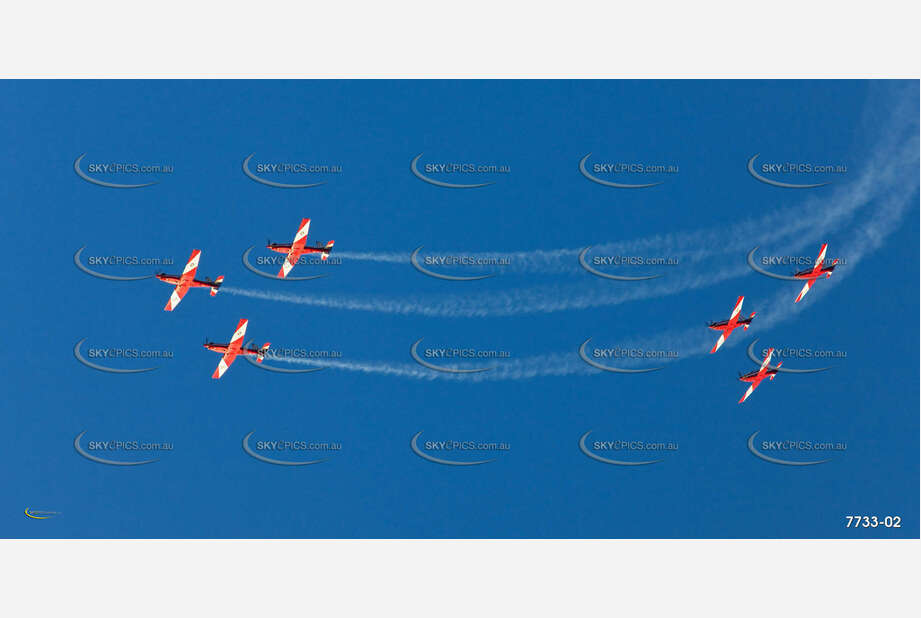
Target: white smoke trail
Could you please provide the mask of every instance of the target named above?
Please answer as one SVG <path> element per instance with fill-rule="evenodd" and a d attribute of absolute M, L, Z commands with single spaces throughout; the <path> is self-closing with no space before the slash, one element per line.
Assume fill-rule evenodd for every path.
<path fill-rule="evenodd" d="M 832 278 L 816 282 L 820 289 L 812 291 L 811 303 L 799 305 L 792 303 L 800 284 L 785 283 L 769 302 L 762 304 L 768 308 L 759 310 L 756 326 L 760 332 L 783 323 L 817 302 L 816 292 L 825 295 L 831 286 L 839 284 L 863 258 L 882 247 L 886 238 L 897 229 L 917 190 L 917 184 L 893 188 L 885 199 L 873 204 L 878 207 L 868 220 L 855 227 L 853 237 L 844 243 L 848 248 L 848 268 L 836 270 Z M 593 374 L 599 372 L 577 357 L 575 349 L 569 353 L 555 353 L 501 362 L 489 371 L 472 374 L 459 374 L 439 372 L 406 363 L 397 365 L 385 362 L 361 362 L 292 358 L 274 359 L 291 363 L 376 374 L 397 376 L 425 380 L 449 380 L 475 382 L 486 381 L 519 380 L 541 377 Z M 661 333 L 641 342 L 626 342 L 617 347 L 651 350 L 669 350 L 677 353 L 677 358 L 654 361 L 659 365 L 708 353 L 714 339 L 714 332 L 698 327 L 675 333 Z M 744 338 L 738 335 L 724 344 L 724 349 L 743 343 Z M 470 362 L 450 366 L 459 369 L 477 369 L 483 367 Z M 620 367 L 636 366 L 636 362 L 621 362 Z"/>
<path fill-rule="evenodd" d="M 593 244 L 591 255 L 662 257 L 676 258 L 683 263 L 693 263 L 750 249 L 756 244 L 766 246 L 799 236 L 820 226 L 827 234 L 847 226 L 852 216 L 878 196 L 888 183 L 896 179 L 903 171 L 900 166 L 893 166 L 892 161 L 903 161 L 911 157 L 911 147 L 894 143 L 895 131 L 879 144 L 855 181 L 829 188 L 830 193 L 813 194 L 800 206 L 753 216 L 747 207 L 739 206 L 739 220 L 723 228 L 661 234 L 639 239 Z M 525 272 L 563 273 L 579 271 L 577 257 L 585 247 L 505 252 L 476 252 L 456 251 L 442 252 L 437 255 L 462 255 L 479 260 L 506 260 L 508 264 L 496 268 L 502 273 Z M 410 252 L 355 252 L 341 251 L 336 254 L 344 259 L 408 265 Z"/>
<path fill-rule="evenodd" d="M 336 251 L 335 256 L 346 260 L 367 261 L 385 263 L 394 263 L 409 264 L 409 252 L 402 253 L 396 252 L 374 252 Z"/>
<path fill-rule="evenodd" d="M 509 362 L 505 361 L 498 363 L 488 371 L 477 373 L 453 373 L 441 372 L 413 364 L 405 363 L 396 364 L 383 361 L 370 361 L 364 362 L 321 359 L 312 359 L 285 357 L 276 359 L 270 358 L 269 362 L 276 360 L 287 363 L 373 374 L 388 375 L 431 381 L 440 380 L 472 382 L 518 380 L 540 377 L 596 373 L 597 371 L 581 361 L 573 362 L 570 354 L 548 354 Z M 485 366 L 466 363 L 445 366 L 456 369 L 480 369 Z"/>
<path fill-rule="evenodd" d="M 854 226 L 852 235 L 841 244 L 847 251 L 847 267 L 836 269 L 832 277 L 818 281 L 800 304 L 792 302 L 802 287 L 802 282 L 777 282 L 779 289 L 768 301 L 759 303 L 756 321 L 752 327 L 761 332 L 781 324 L 813 306 L 833 287 L 838 285 L 852 273 L 861 259 L 881 248 L 887 237 L 897 230 L 905 214 L 914 203 L 912 199 L 918 190 L 917 183 L 893 187 L 884 199 L 873 203 L 876 208 L 872 216 Z M 708 353 L 715 341 L 715 332 L 700 328 L 689 328 L 677 333 L 663 333 L 643 340 L 623 343 L 624 347 L 641 347 L 647 349 L 672 349 L 678 352 L 678 360 Z M 736 334 L 724 343 L 723 350 L 743 343 L 746 339 Z"/>
<path fill-rule="evenodd" d="M 465 317 L 510 316 L 531 313 L 548 313 L 622 304 L 627 302 L 658 298 L 713 285 L 749 273 L 748 267 L 740 260 L 732 264 L 721 263 L 692 271 L 679 270 L 658 280 L 621 285 L 599 280 L 586 273 L 582 283 L 594 284 L 594 289 L 587 291 L 577 285 L 548 285 L 500 291 L 444 295 L 407 299 L 343 296 L 304 296 L 295 294 L 228 287 L 221 288 L 227 293 L 260 299 L 327 308 L 434 317 Z M 900 138 L 898 147 L 876 155 L 856 182 L 842 186 L 831 200 L 815 198 L 809 199 L 803 212 L 786 211 L 768 214 L 755 221 L 747 221 L 730 226 L 729 230 L 703 231 L 660 236 L 611 245 L 605 249 L 620 254 L 650 252 L 656 247 L 668 246 L 668 256 L 682 255 L 698 262 L 718 254 L 740 253 L 758 245 L 776 244 L 782 238 L 786 238 L 782 254 L 793 254 L 832 231 L 852 222 L 854 216 L 882 195 L 896 182 L 904 182 L 907 173 L 916 174 L 918 145 L 917 134 L 896 133 Z M 574 258 L 579 249 L 501 254 L 514 260 L 515 256 L 545 265 L 564 255 Z"/>
<path fill-rule="evenodd" d="M 544 286 L 479 293 L 475 295 L 443 295 L 408 299 L 325 295 L 305 296 L 296 294 L 237 288 L 224 286 L 222 290 L 229 294 L 265 300 L 297 304 L 323 308 L 385 313 L 397 315 L 417 315 L 427 317 L 505 317 L 531 313 L 550 313 L 567 310 L 586 309 L 601 306 L 613 306 L 628 302 L 662 297 L 710 285 L 751 272 L 743 262 L 732 266 L 724 266 L 716 270 L 690 273 L 683 277 L 665 278 L 660 281 L 633 283 L 620 285 L 609 282 L 591 282 L 596 286 L 596 290 L 586 291 L 574 286 Z"/>
<path fill-rule="evenodd" d="M 831 287 L 840 284 L 864 257 L 881 248 L 913 204 L 917 193 L 918 145 L 915 100 L 909 97 L 897 102 L 909 111 L 909 121 L 891 130 L 873 162 L 856 182 L 847 186 L 847 194 L 836 193 L 831 205 L 809 200 L 804 213 L 775 213 L 732 226 L 730 231 L 704 231 L 661 236 L 606 245 L 601 250 L 624 254 L 668 246 L 670 254 L 680 254 L 694 260 L 746 250 L 758 243 L 765 245 L 793 237 L 788 246 L 803 244 L 798 237 L 808 229 L 816 237 L 851 223 L 851 219 L 869 205 L 873 207 L 868 217 L 848 227 L 853 233 L 839 244 L 846 250 L 847 268 L 838 268 L 830 279 L 820 281 L 801 304 L 792 303 L 800 284 L 778 282 L 779 290 L 769 301 L 760 303 L 755 327 L 759 332 L 781 324 L 821 301 Z M 439 379 L 473 381 L 526 379 L 536 377 L 599 373 L 579 359 L 575 350 L 501 362 L 491 371 L 474 374 L 441 373 L 411 364 L 394 365 L 386 362 L 358 362 L 280 358 L 291 363 L 428 380 Z M 320 299 L 245 290 L 227 290 L 235 293 L 273 300 L 361 310 L 428 315 L 512 315 L 514 303 L 537 301 L 541 290 L 508 293 L 488 312 L 476 312 L 470 305 L 452 311 L 452 304 L 465 300 L 457 295 L 426 305 L 411 301 L 342 298 Z M 600 302 L 612 304 L 691 289 L 745 273 L 748 267 L 736 265 L 642 291 L 626 290 L 617 295 L 578 296 L 559 302 L 551 300 L 541 310 L 588 307 Z M 679 360 L 708 353 L 713 341 L 713 332 L 699 327 L 676 332 L 663 332 L 639 342 L 626 342 L 622 347 L 676 350 Z M 537 263 L 575 257 L 580 249 L 504 254 L 523 258 L 537 256 Z M 397 262 L 409 261 L 405 254 L 366 254 L 363 258 Z M 738 336 L 729 339 L 723 349 L 743 344 L 747 338 Z M 491 293 L 473 301 L 474 305 L 498 295 Z M 480 368 L 469 363 L 460 363 L 455 368 Z M 893 117 L 904 117 L 903 110 L 890 110 Z"/>

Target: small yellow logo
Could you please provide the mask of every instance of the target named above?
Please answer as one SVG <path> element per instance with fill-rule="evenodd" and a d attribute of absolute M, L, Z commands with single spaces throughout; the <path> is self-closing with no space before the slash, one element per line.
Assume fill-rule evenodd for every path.
<path fill-rule="evenodd" d="M 48 519 L 52 518 L 61 513 L 60 512 L 39 510 L 28 508 L 24 510 L 26 516 L 33 519 L 37 519 L 41 520 Z"/>

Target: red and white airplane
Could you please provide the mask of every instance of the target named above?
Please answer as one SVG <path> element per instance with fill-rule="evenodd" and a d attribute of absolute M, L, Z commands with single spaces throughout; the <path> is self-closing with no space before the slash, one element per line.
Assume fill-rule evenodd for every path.
<path fill-rule="evenodd" d="M 806 283 L 797 297 L 794 302 L 798 303 L 807 293 L 816 280 L 824 276 L 829 279 L 839 259 L 835 259 L 830 266 L 825 266 L 824 263 L 827 247 L 827 242 L 821 246 L 819 255 L 815 263 L 813 268 L 797 272 L 793 276 L 799 279 L 805 279 Z"/>
<path fill-rule="evenodd" d="M 739 296 L 729 319 L 716 322 L 709 323 L 708 327 L 713 330 L 721 331 L 721 335 L 710 352 L 711 354 L 716 352 L 729 337 L 733 330 L 739 326 L 742 326 L 744 331 L 748 329 L 756 313 L 752 312 L 748 318 L 739 319 L 739 316 L 744 298 L 744 296 Z"/>
<path fill-rule="evenodd" d="M 739 381 L 749 382 L 750 385 L 743 396 L 738 403 L 740 404 L 747 399 L 766 377 L 772 381 L 778 372 L 779 367 L 782 365 L 782 361 L 778 363 L 776 367 L 771 367 L 769 364 L 774 348 L 770 348 L 766 354 L 759 370 L 750 372 L 739 377 Z"/>
<path fill-rule="evenodd" d="M 328 241 L 324 247 L 319 241 L 315 247 L 306 247 L 306 238 L 308 234 L 310 222 L 310 218 L 304 218 L 301 222 L 297 232 L 292 243 L 269 243 L 265 246 L 272 251 L 287 254 L 287 257 L 280 270 L 277 276 L 281 278 L 285 278 L 303 254 L 308 253 L 320 253 L 321 260 L 326 260 L 334 244 L 333 240 Z"/>
<path fill-rule="evenodd" d="M 195 277 L 202 251 L 195 249 L 192 253 L 181 275 L 169 275 L 162 273 L 155 274 L 157 279 L 176 286 L 163 311 L 172 311 L 180 302 L 189 289 L 193 287 L 206 287 L 211 289 L 210 296 L 216 296 L 225 276 L 220 276 L 213 281 L 208 279 L 198 280 Z"/>
<path fill-rule="evenodd" d="M 220 379 L 238 355 L 255 355 L 257 362 L 262 362 L 271 343 L 267 342 L 260 348 L 243 348 L 243 341 L 248 323 L 248 319 L 241 319 L 229 343 L 225 344 L 220 344 L 206 341 L 203 345 L 209 350 L 224 354 L 212 376 L 213 379 Z"/>

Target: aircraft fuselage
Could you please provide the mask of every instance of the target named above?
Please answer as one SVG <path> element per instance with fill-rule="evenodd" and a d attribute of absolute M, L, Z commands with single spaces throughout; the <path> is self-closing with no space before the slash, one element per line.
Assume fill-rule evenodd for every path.
<path fill-rule="evenodd" d="M 756 382 L 760 382 L 763 378 L 768 378 L 778 373 L 778 369 L 769 369 L 763 373 L 760 372 L 760 370 L 750 372 L 739 377 L 740 381 L 752 383 Z"/>
<path fill-rule="evenodd" d="M 214 352 L 223 354 L 229 351 L 230 347 L 230 344 L 222 344 L 209 342 L 202 345 L 207 349 Z M 241 347 L 237 353 L 241 355 L 258 355 L 263 354 L 263 351 L 258 348 L 243 348 Z"/>
<path fill-rule="evenodd" d="M 288 254 L 292 246 L 291 243 L 270 243 L 265 246 L 266 248 L 272 251 Z M 306 246 L 300 250 L 300 253 L 330 253 L 330 249 L 325 247 L 312 247 Z"/>
<path fill-rule="evenodd" d="M 708 325 L 709 328 L 715 330 L 725 330 L 730 324 L 730 320 L 724 320 L 720 321 L 714 322 Z M 741 326 L 750 325 L 753 320 L 753 316 L 751 317 L 737 319 L 734 326 Z"/>
<path fill-rule="evenodd" d="M 156 278 L 172 285 L 178 285 L 182 280 L 181 276 L 170 275 L 161 273 L 156 275 Z M 188 287 L 219 287 L 220 284 L 212 281 L 193 279 L 188 285 Z"/>
<path fill-rule="evenodd" d="M 794 277 L 805 280 L 822 278 L 822 276 L 829 277 L 837 265 L 833 264 L 831 265 L 822 267 L 821 269 L 817 270 L 810 269 L 801 271 L 794 273 Z"/>

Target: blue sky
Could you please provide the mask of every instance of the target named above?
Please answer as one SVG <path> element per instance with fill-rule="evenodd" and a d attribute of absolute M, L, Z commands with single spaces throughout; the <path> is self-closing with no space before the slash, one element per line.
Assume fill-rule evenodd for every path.
<path fill-rule="evenodd" d="M 166 81 L 3 82 L 0 100 L 5 225 L 8 352 L 3 358 L 8 439 L 0 454 L 8 483 L 0 501 L 0 535 L 14 537 L 918 537 L 918 83 L 908 82 L 802 81 L 407 81 Z M 174 313 L 162 312 L 170 288 L 154 279 L 121 283 L 94 278 L 74 268 L 73 253 L 85 244 L 85 255 L 172 256 L 178 273 L 193 247 L 203 251 L 198 275 L 227 277 L 218 297 L 193 289 Z M 280 375 L 237 361 L 220 382 L 209 378 L 220 357 L 200 347 L 205 336 L 225 342 L 242 316 L 250 320 L 248 338 L 280 348 L 340 351 L 342 363 L 312 374 Z M 247 246 L 290 241 L 302 217 L 313 219 L 308 244 L 333 239 L 341 264 L 297 266 L 293 275 L 330 274 L 318 280 L 281 282 L 256 276 L 240 263 Z M 747 251 L 814 258 L 822 242 L 846 263 L 793 307 L 800 284 L 761 276 L 744 266 Z M 745 387 L 735 376 L 755 368 L 744 349 L 756 337 L 758 345 L 846 352 L 842 360 L 784 359 L 789 368 L 834 367 L 814 374 L 782 374 L 739 406 Z M 409 253 L 422 244 L 430 254 L 515 253 L 514 265 L 482 281 L 454 282 L 427 277 L 409 266 Z M 590 336 L 596 346 L 676 351 L 680 357 L 653 374 L 621 375 L 592 370 L 577 357 L 578 346 Z M 503 350 L 510 355 L 480 377 L 453 378 L 415 365 L 408 350 L 421 337 L 427 347 Z M 170 350 L 156 371 L 125 376 L 93 371 L 74 360 L 73 345 L 86 336 L 86 346 Z M 240 440 L 252 430 L 256 439 L 342 443 L 324 464 L 297 467 L 267 465 L 244 454 Z M 580 270 L 574 254 L 590 244 L 602 255 L 678 256 L 678 265 L 623 270 L 666 275 L 651 282 L 615 282 Z M 601 464 L 581 454 L 577 441 L 589 429 L 593 439 L 677 443 L 659 464 L 631 467 Z M 831 184 L 815 189 L 781 189 L 752 179 L 745 165 L 758 152 L 760 161 L 846 164 L 848 171 L 818 176 Z M 464 467 L 433 464 L 413 454 L 409 439 L 422 430 L 424 439 L 509 443 L 491 464 Z M 584 179 L 577 164 L 590 151 L 593 162 L 674 163 L 677 173 L 655 174 L 656 188 L 615 190 Z M 760 440 L 842 441 L 848 447 L 815 466 L 778 466 L 752 456 L 745 442 L 757 430 Z M 133 467 L 101 465 L 79 456 L 72 443 L 85 430 L 85 440 L 171 442 L 157 463 Z M 424 161 L 508 164 L 509 174 L 469 174 L 469 182 L 495 181 L 478 189 L 447 189 L 424 183 L 410 172 L 410 161 L 422 152 Z M 278 190 L 245 177 L 240 163 L 253 152 L 255 161 L 341 165 L 342 173 L 289 175 L 282 181 L 325 180 L 318 188 Z M 85 163 L 117 161 L 174 165 L 169 175 L 94 175 L 111 182 L 159 181 L 157 185 L 133 190 L 97 187 L 74 174 L 74 160 L 86 152 Z M 727 317 L 737 296 L 760 316 L 713 357 L 706 354 L 716 337 L 703 324 Z M 902 528 L 845 529 L 845 515 L 901 516 Z M 151 267 L 99 267 L 110 275 L 146 275 Z M 46 521 L 24 517 L 25 508 L 59 513 Z M 812 175 L 774 174 L 785 182 L 808 182 Z M 111 367 L 138 368 L 152 363 L 119 359 Z M 433 175 L 442 181 L 468 181 L 468 175 Z M 476 274 L 485 270 L 443 268 L 441 273 Z M 643 453 L 598 453 L 640 461 Z M 625 174 L 627 182 L 645 182 L 648 174 Z M 544 262 L 532 252 L 559 250 Z M 812 454 L 772 454 L 803 461 Z M 464 460 L 481 455 L 432 453 Z"/>

